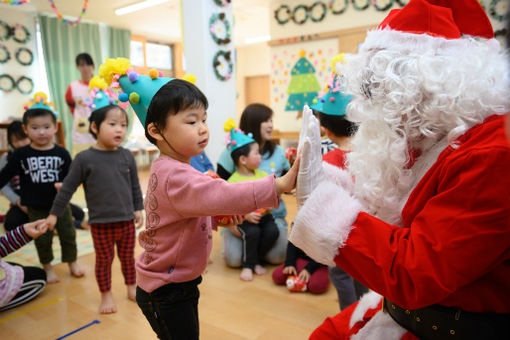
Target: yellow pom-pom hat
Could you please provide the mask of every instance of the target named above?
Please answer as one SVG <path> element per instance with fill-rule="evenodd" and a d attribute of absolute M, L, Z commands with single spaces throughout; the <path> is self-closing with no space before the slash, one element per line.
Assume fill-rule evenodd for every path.
<path fill-rule="evenodd" d="M 38 92 L 36 93 L 35 93 L 33 98 L 29 102 L 24 105 L 24 109 L 26 110 L 33 109 L 44 109 L 48 110 L 52 112 L 56 115 L 58 114 L 55 110 L 54 104 L 53 103 L 48 101 L 47 96 L 44 92 Z"/>
<path fill-rule="evenodd" d="M 111 87 L 120 87 L 124 93 L 118 95 L 118 100 L 122 102 L 129 101 L 143 126 L 144 127 L 148 108 L 155 94 L 166 84 L 176 78 L 163 77 L 162 74 L 155 69 L 151 69 L 148 75 L 140 75 L 138 71 L 131 65 L 129 60 L 125 58 L 119 58 L 115 59 L 106 59 L 105 63 L 100 66 L 99 71 L 99 76 L 103 78 Z"/>

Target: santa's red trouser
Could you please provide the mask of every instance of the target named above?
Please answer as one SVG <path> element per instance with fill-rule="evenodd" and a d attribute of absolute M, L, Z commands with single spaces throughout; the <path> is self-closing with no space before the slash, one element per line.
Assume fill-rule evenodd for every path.
<path fill-rule="evenodd" d="M 349 326 L 352 315 L 359 303 L 359 302 L 353 304 L 335 316 L 326 318 L 326 319 L 310 336 L 309 340 L 323 340 L 327 339 L 336 340 L 347 340 L 351 338 L 351 336 L 357 333 L 373 318 L 376 313 L 381 312 L 382 306 L 382 299 L 376 308 L 368 309 L 364 315 L 362 320 L 356 323 L 350 328 Z M 405 340 L 419 340 L 419 339 L 407 331 L 400 339 Z"/>

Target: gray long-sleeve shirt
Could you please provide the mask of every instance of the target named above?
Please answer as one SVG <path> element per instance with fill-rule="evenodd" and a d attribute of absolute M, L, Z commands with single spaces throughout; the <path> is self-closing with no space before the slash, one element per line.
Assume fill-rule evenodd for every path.
<path fill-rule="evenodd" d="M 140 188 L 135 160 L 130 151 L 121 147 L 114 151 L 107 151 L 91 148 L 81 152 L 73 160 L 68 174 L 65 178 L 63 184 L 54 201 L 50 213 L 60 216 L 64 210 L 79 185 L 83 183 L 87 205 L 89 212 L 89 223 L 106 223 L 130 220 L 134 218 L 134 211 L 143 209 L 143 198 Z"/>

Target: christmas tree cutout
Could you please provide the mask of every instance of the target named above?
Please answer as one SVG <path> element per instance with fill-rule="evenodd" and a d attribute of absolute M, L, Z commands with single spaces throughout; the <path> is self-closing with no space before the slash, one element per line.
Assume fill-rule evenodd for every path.
<path fill-rule="evenodd" d="M 304 105 L 311 105 L 314 98 L 316 98 L 320 87 L 315 75 L 315 69 L 311 63 L 305 58 L 306 52 L 302 49 L 299 53 L 300 58 L 296 63 L 292 69 L 290 83 L 287 92 L 289 96 L 285 109 L 287 111 L 301 111 Z"/>

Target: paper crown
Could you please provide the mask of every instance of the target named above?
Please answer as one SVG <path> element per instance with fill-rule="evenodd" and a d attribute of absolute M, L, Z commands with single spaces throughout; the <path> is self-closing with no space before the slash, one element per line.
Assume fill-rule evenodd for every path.
<path fill-rule="evenodd" d="M 99 109 L 106 106 L 119 103 L 112 91 L 108 91 L 108 87 L 105 80 L 98 76 L 94 76 L 89 83 L 90 92 L 90 96 L 92 101 L 89 105 L 92 111 Z"/>
<path fill-rule="evenodd" d="M 26 110 L 33 109 L 45 109 L 50 111 L 56 115 L 58 115 L 58 114 L 55 110 L 55 108 L 53 102 L 49 102 L 47 99 L 47 95 L 43 92 L 39 92 L 35 93 L 33 98 L 29 102 L 24 105 L 24 109 Z"/>
<path fill-rule="evenodd" d="M 325 91 L 318 96 L 318 98 L 314 99 L 313 104 L 309 107 L 324 114 L 336 116 L 345 116 L 347 106 L 354 97 L 353 96 L 344 94 L 341 85 L 341 76 L 335 72 L 337 62 L 338 63 L 344 63 L 344 54 L 342 53 L 334 57 L 331 62 L 331 68 L 333 72 L 327 86 Z"/>
<path fill-rule="evenodd" d="M 449 39 L 458 39 L 463 35 L 467 35 L 489 39 L 494 37 L 494 33 L 489 19 L 480 4 L 477 0 L 411 0 L 404 8 L 391 10 L 389 14 L 378 27 L 378 31 L 387 28 L 397 31 L 418 34 L 426 34 L 431 36 Z"/>
<path fill-rule="evenodd" d="M 118 58 L 116 59 L 106 59 L 105 63 L 100 66 L 99 71 L 99 76 L 105 79 L 106 83 L 115 88 L 121 87 L 123 93 L 119 93 L 118 100 L 122 102 L 129 101 L 141 123 L 144 127 L 148 108 L 155 94 L 166 84 L 175 78 L 162 77 L 162 74 L 155 69 L 151 69 L 148 75 L 140 75 L 138 71 L 131 65 L 129 60 L 125 58 Z"/>
<path fill-rule="evenodd" d="M 235 122 L 233 118 L 229 118 L 224 125 L 224 131 L 229 133 L 226 140 L 229 145 L 231 154 L 236 150 L 244 146 L 255 142 L 251 133 L 246 134 L 241 130 L 237 128 Z"/>

